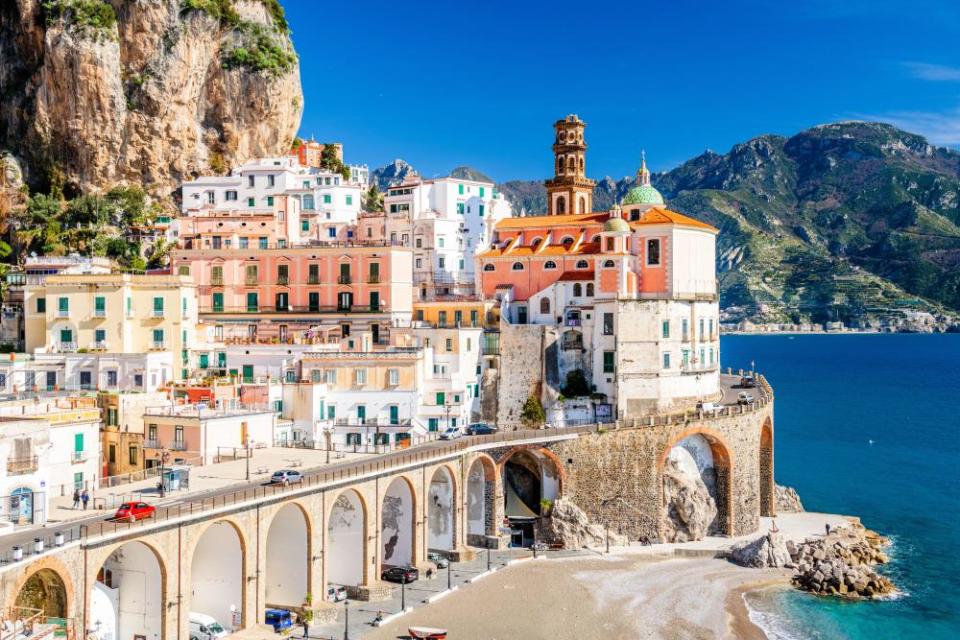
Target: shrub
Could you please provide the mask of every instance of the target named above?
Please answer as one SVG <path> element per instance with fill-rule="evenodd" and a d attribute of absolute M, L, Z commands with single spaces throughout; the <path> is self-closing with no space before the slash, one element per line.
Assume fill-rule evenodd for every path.
<path fill-rule="evenodd" d="M 533 428 L 542 425 L 545 421 L 546 416 L 543 408 L 539 400 L 536 396 L 531 395 L 524 404 L 521 413 L 521 420 L 527 428 Z"/>
<path fill-rule="evenodd" d="M 224 68 L 246 67 L 255 71 L 264 71 L 276 76 L 286 73 L 292 69 L 297 61 L 297 56 L 291 49 L 278 40 L 278 35 L 267 30 L 263 25 L 247 22 L 240 25 L 239 29 L 241 33 L 240 40 L 242 44 L 226 49 L 222 55 L 222 64 Z"/>
<path fill-rule="evenodd" d="M 591 390 L 584 373 L 582 369 L 577 369 L 567 373 L 565 384 L 561 391 L 564 396 L 569 397 L 579 397 L 589 395 Z"/>
<path fill-rule="evenodd" d="M 47 0 L 42 4 L 47 25 L 51 25 L 62 20 L 64 24 L 77 27 L 83 32 L 96 36 L 106 36 L 111 34 L 117 22 L 116 12 L 112 6 L 103 0 Z"/>

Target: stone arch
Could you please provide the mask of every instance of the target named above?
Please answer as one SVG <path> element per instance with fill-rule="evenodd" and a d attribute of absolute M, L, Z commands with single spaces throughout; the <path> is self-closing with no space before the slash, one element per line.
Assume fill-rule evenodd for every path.
<path fill-rule="evenodd" d="M 189 554 L 190 597 L 187 611 L 201 612 L 213 616 L 226 630 L 233 628 L 230 606 L 235 605 L 241 613 L 239 628 L 244 628 L 256 617 L 255 612 L 248 611 L 245 598 L 248 569 L 248 542 L 241 527 L 230 518 L 220 518 L 206 523 L 198 529 Z M 236 552 L 231 548 L 236 541 Z"/>
<path fill-rule="evenodd" d="M 516 483 L 510 485 L 508 475 L 508 466 L 514 458 L 519 458 L 515 462 L 521 466 L 525 466 L 528 472 L 533 473 L 530 463 L 531 459 L 536 462 L 536 469 L 539 474 L 539 478 L 526 478 L 535 481 L 539 486 L 529 486 L 529 492 L 533 493 L 535 488 L 539 490 L 539 500 L 548 500 L 553 501 L 562 496 L 566 480 L 564 468 L 559 458 L 551 450 L 541 447 L 533 447 L 520 445 L 511 449 L 499 460 L 500 475 L 503 479 L 504 507 L 514 499 L 518 497 Z M 533 495 L 528 495 L 525 504 L 534 514 L 539 515 L 539 504 L 533 504 Z M 522 458 L 526 458 L 526 465 L 521 462 Z M 523 507 L 518 504 L 514 504 L 515 507 Z"/>
<path fill-rule="evenodd" d="M 697 426 L 682 430 L 669 441 L 659 455 L 657 463 L 658 488 L 660 495 L 661 512 L 659 537 L 665 538 L 664 516 L 667 508 L 664 486 L 665 479 L 664 472 L 667 460 L 672 450 L 689 438 L 696 436 L 703 438 L 709 447 L 714 473 L 714 486 L 711 495 L 715 498 L 717 511 L 716 523 L 719 534 L 733 536 L 734 513 L 733 492 L 733 468 L 729 445 L 719 433 L 711 429 Z"/>
<path fill-rule="evenodd" d="M 557 197 L 556 204 L 556 213 L 561 215 L 566 213 L 566 201 L 565 197 L 561 195 Z"/>
<path fill-rule="evenodd" d="M 381 540 L 380 556 L 382 565 L 398 566 L 417 563 L 416 527 L 418 509 L 416 488 L 411 480 L 404 475 L 398 475 L 389 484 L 383 494 L 380 506 Z"/>
<path fill-rule="evenodd" d="M 98 638 L 131 638 L 139 636 L 150 638 L 166 638 L 168 569 L 160 550 L 151 543 L 141 538 L 112 545 L 102 554 L 96 579 L 91 586 L 85 618 L 89 627 L 97 629 L 94 635 Z"/>
<path fill-rule="evenodd" d="M 453 551 L 457 545 L 457 513 L 458 497 L 456 477 L 452 470 L 446 465 L 441 465 L 436 468 L 431 475 L 426 502 L 426 512 L 428 549 L 434 549 L 444 551 Z"/>
<path fill-rule="evenodd" d="M 578 205 L 578 214 L 582 214 L 586 213 L 586 199 L 580 195 Z M 582 171 L 582 165 L 581 169 Z M 581 163 L 582 164 L 582 160 Z"/>
<path fill-rule="evenodd" d="M 47 557 L 38 562 L 33 571 L 21 578 L 14 589 L 14 606 L 41 610 L 46 617 L 70 618 L 71 606 L 74 602 L 74 589 L 68 568 L 55 558 Z"/>
<path fill-rule="evenodd" d="M 268 606 L 277 605 L 291 607 L 300 606 L 311 589 L 310 567 L 312 563 L 312 522 L 308 511 L 297 501 L 289 501 L 282 504 L 273 515 L 266 530 L 264 578 L 265 586 L 265 602 Z"/>
<path fill-rule="evenodd" d="M 476 546 L 486 546 L 476 538 L 497 535 L 498 520 L 496 516 L 496 489 L 497 469 L 496 464 L 488 455 L 482 454 L 475 457 L 468 468 L 466 486 L 464 491 L 466 516 L 467 536 L 467 543 Z"/>
<path fill-rule="evenodd" d="M 768 417 L 764 420 L 761 430 L 759 452 L 760 511 L 760 515 L 772 517 L 776 515 L 774 468 L 774 455 L 772 420 Z"/>
<path fill-rule="evenodd" d="M 327 582 L 343 586 L 352 586 L 368 583 L 367 543 L 368 539 L 368 507 L 362 493 L 354 489 L 348 488 L 339 492 L 331 504 L 327 517 L 327 541 L 324 555 Z"/>
<path fill-rule="evenodd" d="M 568 159 L 568 172 L 575 172 L 576 168 L 576 161 L 575 157 L 571 156 Z"/>

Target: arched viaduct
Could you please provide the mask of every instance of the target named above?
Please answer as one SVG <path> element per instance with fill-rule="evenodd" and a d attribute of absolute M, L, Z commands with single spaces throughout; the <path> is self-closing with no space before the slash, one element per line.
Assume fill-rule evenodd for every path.
<path fill-rule="evenodd" d="M 307 473 L 304 484 L 287 487 L 248 486 L 216 498 L 158 508 L 157 518 L 133 524 L 105 523 L 87 528 L 75 542 L 0 567 L 0 599 L 6 606 L 25 605 L 42 607 L 47 615 L 73 619 L 76 628 L 91 630 L 118 625 L 113 637 L 143 636 L 149 640 L 188 638 L 189 613 L 207 612 L 226 626 L 247 627 L 257 623 L 268 605 L 299 607 L 308 593 L 321 603 L 330 584 L 345 585 L 353 598 L 375 600 L 389 596 L 391 586 L 379 580 L 383 567 L 408 563 L 426 569 L 430 552 L 443 552 L 456 559 L 472 556 L 474 547 L 504 545 L 500 532 L 513 490 L 504 486 L 510 465 L 520 465 L 544 500 L 568 496 L 594 519 L 618 528 L 632 538 L 660 536 L 663 462 L 672 448 L 694 434 L 709 444 L 715 464 L 722 534 L 741 535 L 758 529 L 760 515 L 773 515 L 773 438 L 771 401 L 762 398 L 753 408 L 736 408 L 710 417 L 693 414 L 607 430 L 591 427 L 563 430 L 509 432 L 405 451 Z M 103 612 L 137 610 L 136 621 Z"/>

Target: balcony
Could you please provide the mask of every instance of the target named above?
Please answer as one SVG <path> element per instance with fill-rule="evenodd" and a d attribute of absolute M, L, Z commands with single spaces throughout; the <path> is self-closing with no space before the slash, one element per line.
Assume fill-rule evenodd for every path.
<path fill-rule="evenodd" d="M 31 456 L 33 457 L 21 458 L 12 458 L 7 460 L 7 475 L 22 475 L 36 472 L 38 469 L 38 456 Z"/>
<path fill-rule="evenodd" d="M 316 285 L 320 284 L 320 281 L 319 276 L 315 275 L 310 275 L 308 278 L 308 284 L 311 285 Z"/>
<path fill-rule="evenodd" d="M 370 274 L 367 280 L 368 284 L 379 284 L 380 282 L 380 278 L 379 274 Z"/>
<path fill-rule="evenodd" d="M 83 451 L 74 451 L 71 455 L 71 463 L 76 464 L 84 462 L 87 460 L 87 452 Z"/>
<path fill-rule="evenodd" d="M 89 348 L 93 351 L 104 351 L 107 349 L 107 345 L 106 341 L 94 341 Z"/>
<path fill-rule="evenodd" d="M 154 318 L 163 318 L 164 316 L 164 309 L 160 308 L 161 309 L 154 308 L 151 315 Z"/>
<path fill-rule="evenodd" d="M 151 344 L 151 350 L 163 350 L 167 349 L 165 341 L 152 341 Z"/>
<path fill-rule="evenodd" d="M 68 318 L 69 316 L 69 310 L 67 309 L 58 309 L 56 312 L 56 317 L 59 318 Z"/>
<path fill-rule="evenodd" d="M 287 286 L 289 283 L 289 278 L 286 276 L 278 276 L 276 283 L 278 285 L 283 286 Z"/>
<path fill-rule="evenodd" d="M 244 282 L 246 286 L 256 286 L 260 283 L 258 277 L 254 276 L 245 276 Z"/>
<path fill-rule="evenodd" d="M 352 283 L 352 279 L 350 275 L 340 275 L 338 278 L 338 284 L 347 284 L 347 285 Z"/>
<path fill-rule="evenodd" d="M 78 346 L 76 342 L 61 342 L 59 345 L 59 351 L 64 353 L 71 352 L 75 352 L 78 350 Z"/>
<path fill-rule="evenodd" d="M 155 439 L 145 439 L 143 442 L 143 447 L 150 449 L 157 449 L 162 448 L 159 440 Z"/>
<path fill-rule="evenodd" d="M 186 451 L 187 447 L 186 443 L 182 442 L 172 442 L 168 448 L 174 451 Z"/>
<path fill-rule="evenodd" d="M 211 286 L 222 286 L 224 285 L 224 281 L 222 275 L 221 277 L 217 277 L 211 278 Z"/>
<path fill-rule="evenodd" d="M 107 314 L 105 309 L 95 309 L 92 314 L 93 319 L 94 318 L 106 318 Z"/>

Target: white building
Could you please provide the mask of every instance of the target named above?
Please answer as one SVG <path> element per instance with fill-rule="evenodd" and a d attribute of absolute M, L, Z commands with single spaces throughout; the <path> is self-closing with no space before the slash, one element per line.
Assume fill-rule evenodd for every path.
<path fill-rule="evenodd" d="M 217 460 L 218 455 L 231 455 L 234 450 L 243 449 L 248 445 L 252 448 L 272 446 L 274 439 L 274 429 L 276 414 L 271 407 L 258 408 L 224 403 L 225 406 L 207 407 L 200 405 L 175 405 L 146 408 L 143 417 L 145 427 L 147 456 L 154 457 L 149 449 L 173 451 L 176 455 L 175 460 L 203 464 L 211 464 Z"/>
<path fill-rule="evenodd" d="M 418 346 L 432 352 L 432 368 L 425 370 L 422 388 L 422 403 L 418 411 L 419 418 L 427 427 L 428 431 L 441 431 L 448 427 L 465 427 L 471 420 L 471 416 L 479 414 L 482 328 L 433 328 L 425 327 L 413 329 Z"/>
<path fill-rule="evenodd" d="M 174 357 L 170 351 L 155 351 L 143 353 L 37 353 L 33 355 L 17 354 L 6 360 L 0 360 L 0 393 L 27 394 L 60 391 L 136 391 L 155 392 L 174 378 Z"/>

